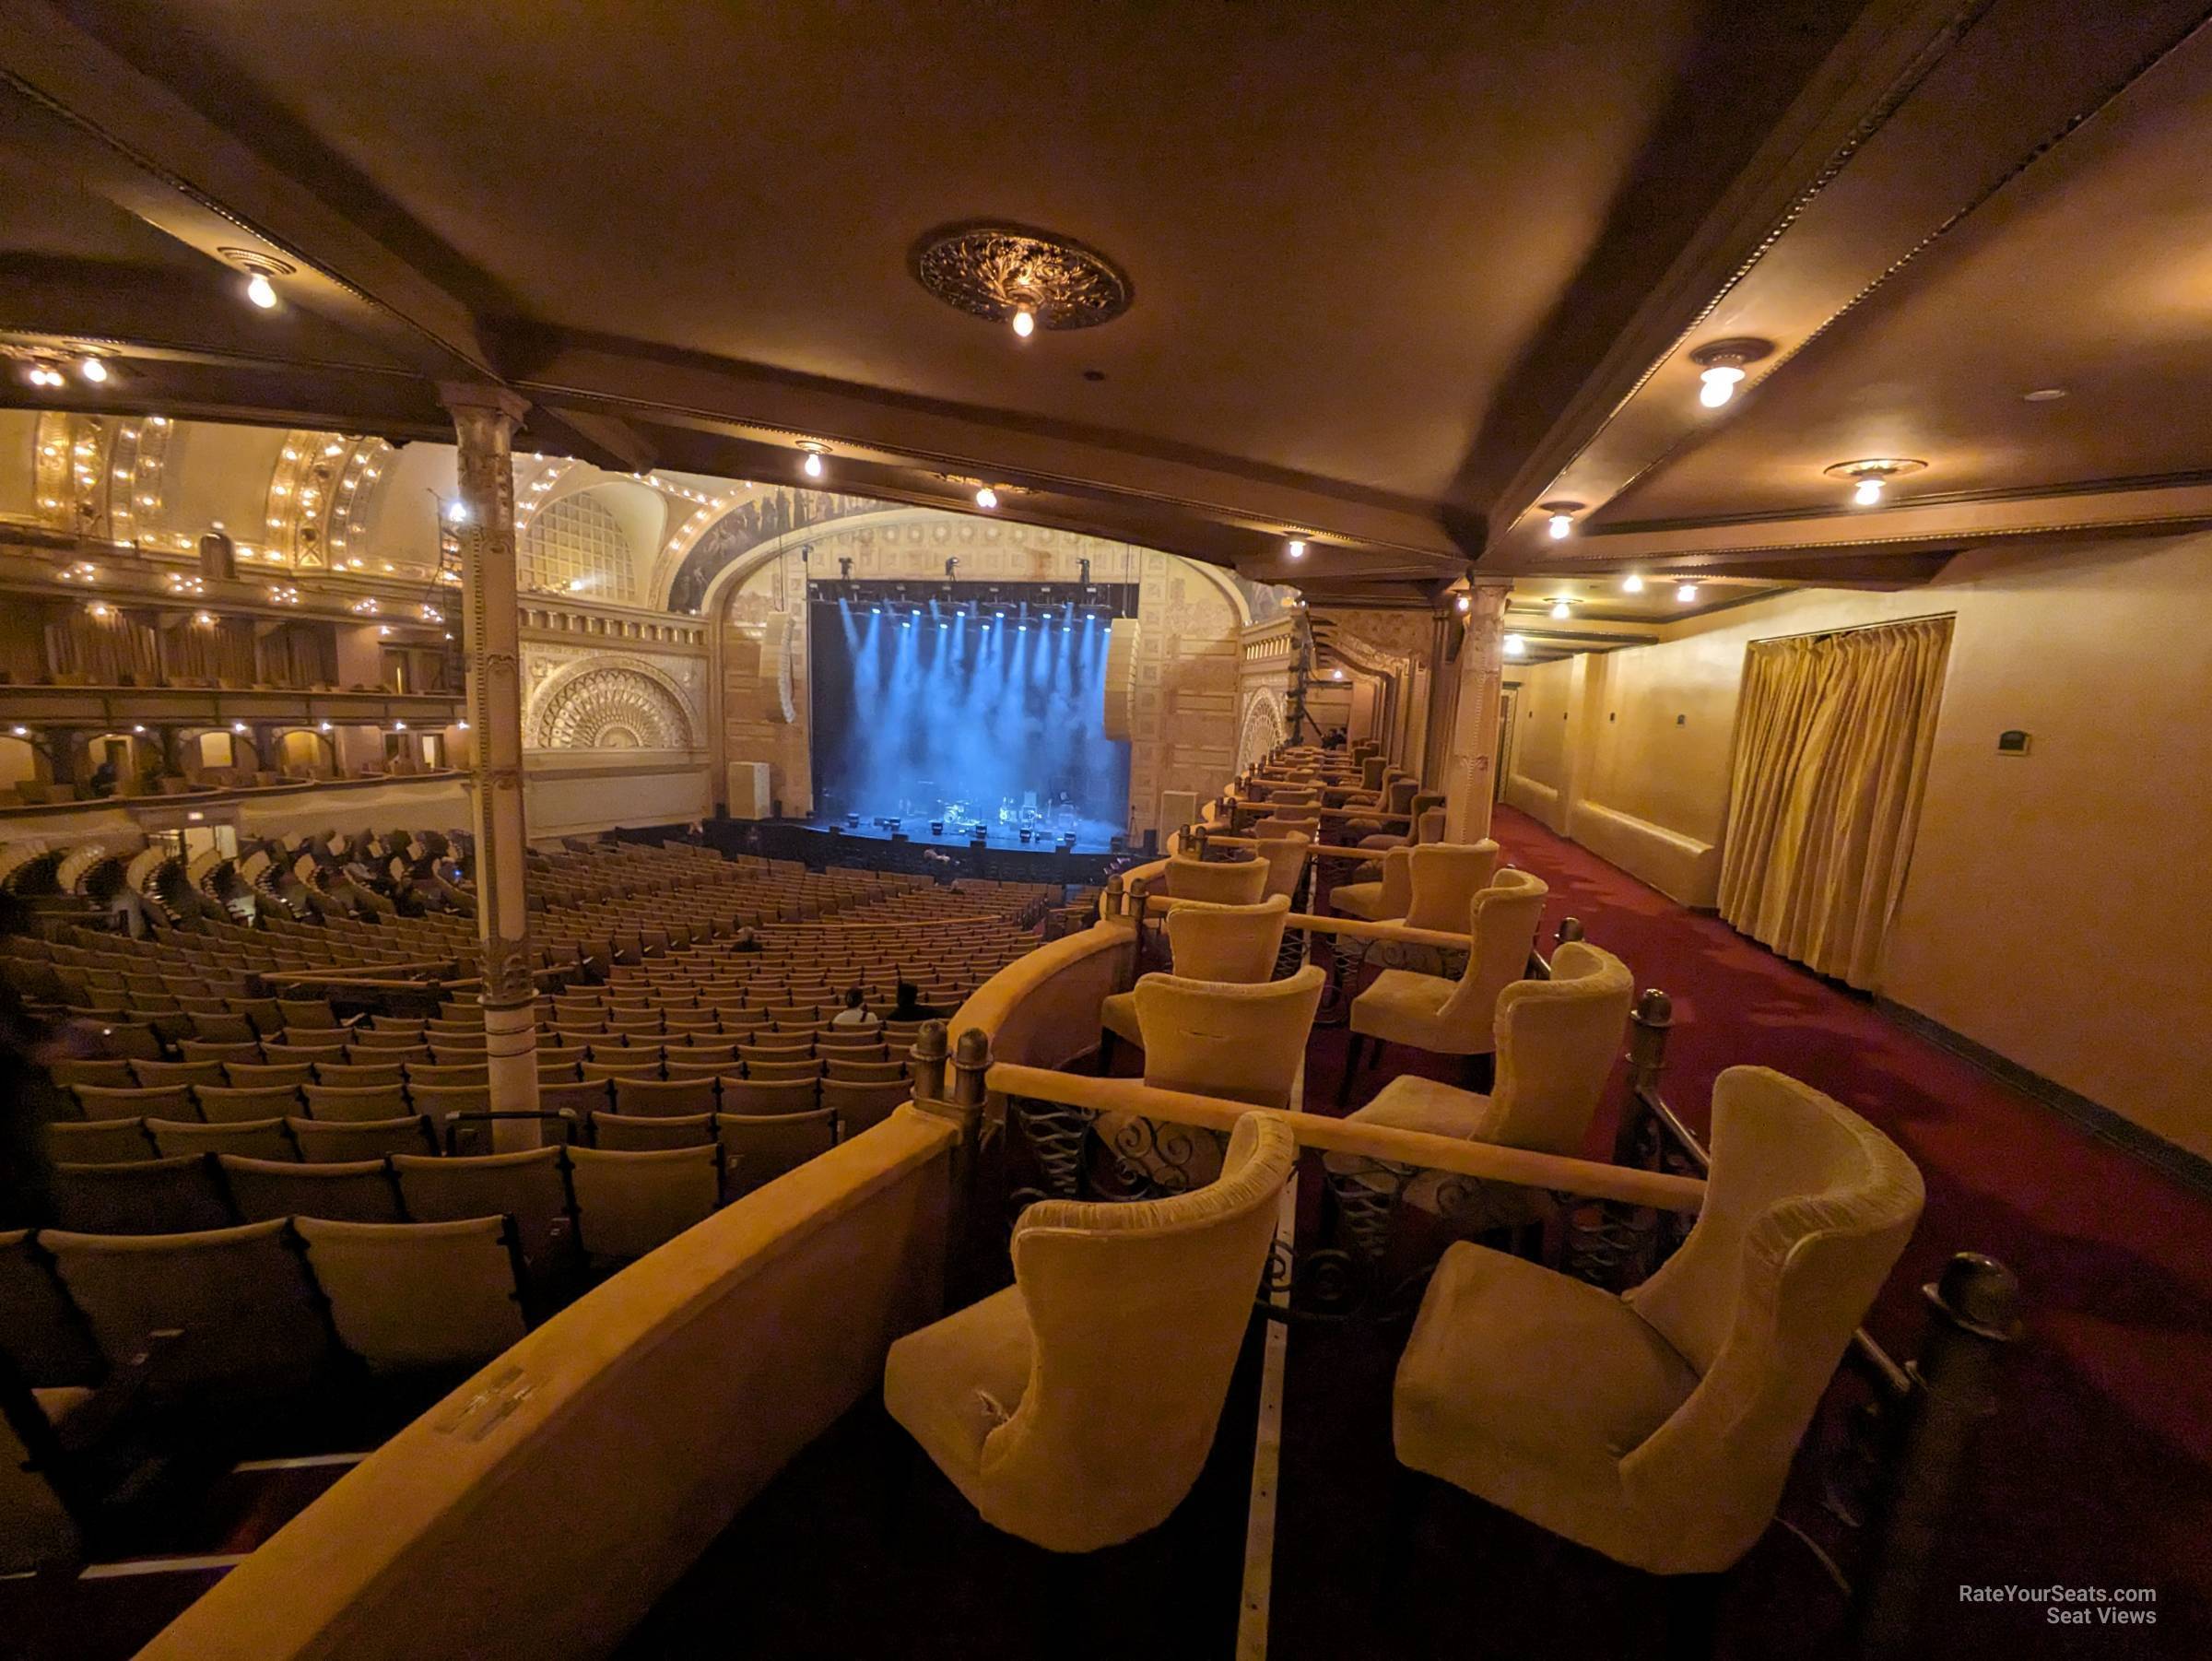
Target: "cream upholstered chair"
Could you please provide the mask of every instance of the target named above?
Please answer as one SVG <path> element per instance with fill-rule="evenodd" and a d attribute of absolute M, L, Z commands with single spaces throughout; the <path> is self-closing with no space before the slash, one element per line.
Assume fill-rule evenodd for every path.
<path fill-rule="evenodd" d="M 1429 1289 L 1396 1374 L 1393 1430 L 1398 1459 L 1622 1562 L 1661 1574 L 1717 1573 L 1737 1561 L 1771 1520 L 1795 1449 L 1844 1349 L 1908 1240 L 1924 1198 L 1919 1171 L 1887 1137 L 1827 1097 L 1771 1069 L 1737 1066 L 1714 1082 L 1711 1173 L 1703 1207 L 1687 1243 L 1649 1281 L 1619 1297 L 1520 1259 L 1462 1243 L 1447 1251 Z"/>
<path fill-rule="evenodd" d="M 1388 850 L 1382 858 L 1381 880 L 1337 885 L 1330 889 L 1328 897 L 1331 909 L 1342 914 L 1371 922 L 1403 920 L 1411 905 L 1411 848 L 1398 847 Z"/>
<path fill-rule="evenodd" d="M 1255 821 L 1248 832 L 1255 841 L 1265 842 L 1277 840 L 1295 835 L 1301 835 L 1310 841 L 1319 839 L 1321 822 L 1319 815 L 1310 812 L 1277 812 Z"/>
<path fill-rule="evenodd" d="M 1230 905 L 1253 905 L 1263 898 L 1270 870 L 1265 861 L 1211 862 L 1179 854 L 1169 857 L 1166 869 L 1167 895 L 1173 900 L 1195 900 Z"/>
<path fill-rule="evenodd" d="M 1495 1045 L 1495 1015 L 1500 992 L 1524 975 L 1548 889 L 1538 878 L 1510 868 L 1472 897 L 1464 911 L 1472 939 L 1465 966 L 1457 981 L 1405 970 L 1385 970 L 1354 999 L 1350 1012 L 1351 1043 L 1338 1102 L 1346 1101 L 1359 1068 L 1358 1045 L 1362 1037 L 1370 1041 L 1373 1058 L 1386 1043 L 1402 1043 L 1441 1054 L 1468 1055 L 1491 1053 Z"/>
<path fill-rule="evenodd" d="M 1295 1137 L 1283 1121 L 1256 1113 L 1238 1122 L 1218 1182 L 1165 1200 L 1118 1204 L 1041 1201 L 1024 1211 L 1012 1238 L 1015 1286 L 895 1342 L 887 1358 L 884 1389 L 888 1410 L 991 1525 L 1053 1551 L 1085 1552 L 1125 1541 L 1162 1523 L 1193 1488 L 1212 1443 L 1275 1230 L 1279 1197 L 1295 1162 Z"/>
<path fill-rule="evenodd" d="M 581 1246 L 594 1257 L 631 1258 L 645 1255 L 710 1216 L 720 1200 L 720 1149 L 713 1145 L 639 1151 L 596 1149 L 579 1147 L 568 1149 Z"/>
<path fill-rule="evenodd" d="M 1182 978 L 1206 982 L 1249 984 L 1265 981 L 1273 972 L 1284 932 L 1288 898 L 1277 895 L 1253 905 L 1179 904 L 1168 915 L 1165 925 L 1174 972 Z M 1101 1025 L 1108 1035 L 1141 1045 L 1135 992 L 1109 995 L 1101 1006 Z"/>
<path fill-rule="evenodd" d="M 1410 1074 L 1393 1079 L 1350 1119 L 1354 1122 L 1413 1130 L 1536 1151 L 1577 1156 L 1621 1046 L 1633 997 L 1631 972 L 1615 955 L 1579 941 L 1559 948 L 1548 980 L 1515 979 L 1493 995 L 1497 1075 L 1495 1088 L 1486 1096 Z M 1476 1231 L 1541 1220 L 1551 1209 L 1547 1196 L 1512 1184 L 1451 1181 L 1453 1221 Z M 1338 1174 L 1357 1172 L 1365 1162 L 1332 1155 L 1328 1168 Z M 1408 1189 L 1408 1197 L 1423 1202 L 1439 1185 L 1424 1177 Z"/>
<path fill-rule="evenodd" d="M 1466 921 L 1471 899 L 1492 881 L 1500 851 L 1496 842 L 1486 839 L 1471 843 L 1428 843 L 1410 849 L 1411 900 L 1406 917 L 1406 926 L 1457 934 Z"/>

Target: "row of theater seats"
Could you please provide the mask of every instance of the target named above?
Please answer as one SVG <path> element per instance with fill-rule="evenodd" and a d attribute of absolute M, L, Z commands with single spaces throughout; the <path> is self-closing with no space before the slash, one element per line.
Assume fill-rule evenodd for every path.
<path fill-rule="evenodd" d="M 512 1153 L 437 1154 L 423 1133 L 379 1151 L 338 1149 L 346 1157 L 296 1159 L 280 1133 L 268 1143 L 240 1137 L 235 1147 L 55 1167 L 55 1213 L 61 1227 L 87 1234 L 154 1236 L 193 1232 L 290 1215 L 364 1221 L 438 1221 L 502 1214 L 515 1222 L 523 1258 L 537 1278 L 572 1266 L 576 1248 L 596 1261 L 637 1256 L 725 1204 L 834 1145 L 839 1132 L 833 1109 L 813 1109 L 788 1114 L 627 1115 L 601 1110 L 569 1126 L 591 1141 L 567 1141 Z M 120 1123 L 100 1128 L 127 1154 L 124 1138 L 149 1135 L 145 1127 Z"/>

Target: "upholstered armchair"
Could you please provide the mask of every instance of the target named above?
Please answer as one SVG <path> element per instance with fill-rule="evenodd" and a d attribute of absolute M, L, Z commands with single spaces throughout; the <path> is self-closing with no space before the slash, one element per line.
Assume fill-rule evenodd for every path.
<path fill-rule="evenodd" d="M 1319 841 L 1321 821 L 1319 817 L 1310 810 L 1272 811 L 1269 816 L 1257 821 L 1250 828 L 1249 834 L 1256 840 L 1274 840 L 1293 835 L 1301 835 L 1310 841 Z"/>
<path fill-rule="evenodd" d="M 1197 900 L 1230 905 L 1252 905 L 1262 900 L 1270 872 L 1265 861 L 1211 862 L 1177 854 L 1168 858 L 1166 873 L 1167 893 L 1171 900 Z"/>
<path fill-rule="evenodd" d="M 1191 981 L 1241 984 L 1265 982 L 1274 972 L 1290 901 L 1278 894 L 1253 905 L 1232 906 L 1194 901 L 1178 905 L 1169 913 L 1165 925 L 1174 975 Z M 1101 1026 L 1108 1036 L 1141 1045 L 1135 995 L 1132 992 L 1110 995 L 1101 1005 Z"/>
<path fill-rule="evenodd" d="M 1548 981 L 1514 978 L 1493 995 L 1496 1082 L 1487 1096 L 1410 1074 L 1394 1078 L 1351 1117 L 1354 1122 L 1415 1130 L 1535 1151 L 1578 1156 L 1622 1043 L 1634 992 L 1630 970 L 1614 955 L 1585 943 L 1571 942 L 1559 948 Z M 1474 1233 L 1541 1221 L 1551 1210 L 1547 1196 L 1512 1184 L 1453 1181 L 1452 1208 L 1454 1224 Z M 1331 1173 L 1356 1177 L 1364 1161 L 1332 1155 Z M 1437 1184 L 1418 1178 L 1408 1196 L 1422 1204 Z"/>
<path fill-rule="evenodd" d="M 1119 1204 L 1043 1201 L 1027 1208 L 1013 1231 L 1014 1286 L 894 1343 L 887 1357 L 884 1391 L 888 1409 L 991 1525 L 1053 1551 L 1083 1552 L 1118 1544 L 1163 1523 L 1194 1486 L 1212 1443 L 1275 1230 L 1278 1200 L 1295 1160 L 1295 1137 L 1282 1121 L 1256 1113 L 1238 1122 L 1218 1182 L 1168 1200 Z"/>
<path fill-rule="evenodd" d="M 1410 775 L 1400 773 L 1386 778 L 1379 807 L 1384 814 L 1398 815 L 1409 814 L 1415 797 L 1419 790 L 1419 781 Z M 1407 844 L 1407 832 L 1401 830 L 1383 831 L 1379 821 L 1375 821 L 1373 830 L 1362 835 L 1355 845 L 1364 848 L 1385 849 Z M 1346 833 L 1349 836 L 1359 822 L 1347 821 Z"/>
<path fill-rule="evenodd" d="M 1382 858 L 1381 880 L 1334 885 L 1327 898 L 1332 910 L 1341 914 L 1371 922 L 1395 921 L 1404 918 L 1411 905 L 1411 848 L 1401 847 L 1389 850 Z"/>
<path fill-rule="evenodd" d="M 1473 896 L 1490 883 L 1500 852 L 1496 842 L 1485 839 L 1472 843 L 1438 842 L 1415 846 L 1410 851 L 1411 900 L 1406 917 L 1406 926 L 1456 934 L 1465 922 Z"/>
<path fill-rule="evenodd" d="M 1383 1043 L 1395 1043 L 1446 1054 L 1473 1055 L 1491 1053 L 1495 1046 L 1495 1019 L 1500 994 L 1524 975 L 1548 887 L 1531 874 L 1508 868 L 1471 899 L 1465 913 L 1471 940 L 1465 966 L 1457 981 L 1407 970 L 1387 969 L 1353 1000 L 1349 1019 L 1352 1035 L 1338 1104 L 1346 1102 L 1359 1067 L 1359 1040 L 1370 1040 L 1371 1061 L 1379 1056 Z M 1416 861 L 1425 850 L 1409 851 Z"/>
<path fill-rule="evenodd" d="M 1687 1242 L 1652 1278 L 1622 1296 L 1464 1242 L 1447 1251 L 1427 1292 L 1395 1378 L 1393 1430 L 1398 1459 L 1615 1560 L 1659 1574 L 1712 1573 L 1733 1566 L 1758 1539 L 1774 1513 L 1795 1449 L 1847 1344 L 1908 1241 L 1924 1198 L 1920 1172 L 1887 1137 L 1824 1095 L 1770 1069 L 1735 1066 L 1714 1082 L 1711 1172 L 1703 1207 Z"/>

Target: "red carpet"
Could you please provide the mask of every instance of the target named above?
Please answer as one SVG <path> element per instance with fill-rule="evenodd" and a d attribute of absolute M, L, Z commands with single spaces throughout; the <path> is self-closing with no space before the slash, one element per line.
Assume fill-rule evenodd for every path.
<path fill-rule="evenodd" d="M 2082 1654 L 2212 1654 L 2212 1201 L 1890 1020 L 1865 999 L 1779 959 L 1714 918 L 1693 914 L 1524 815 L 1501 808 L 1494 832 L 1510 860 L 1552 885 L 1545 939 L 1567 915 L 1676 1002 L 1665 1096 L 1700 1132 L 1714 1076 L 1732 1064 L 1769 1065 L 1829 1092 L 1889 1133 L 1922 1168 L 1929 1198 L 1916 1238 L 1868 1325 L 1900 1360 L 1913 1349 L 1924 1325 L 1918 1289 L 1955 1250 L 1975 1249 L 2002 1259 L 2021 1278 L 2028 1298 L 2028 1334 L 2012 1358 L 2005 1408 L 1985 1440 L 1942 1585 L 1965 1582 L 2155 1587 L 2159 1616 L 2155 1634 L 2085 1629 L 2073 1635 Z M 1977 1609 L 1952 1629 L 1959 1641 L 2032 1655 L 2077 1653 L 2027 1609 Z M 1593 1153 L 1611 1147 L 1611 1119 L 1593 1128 Z"/>

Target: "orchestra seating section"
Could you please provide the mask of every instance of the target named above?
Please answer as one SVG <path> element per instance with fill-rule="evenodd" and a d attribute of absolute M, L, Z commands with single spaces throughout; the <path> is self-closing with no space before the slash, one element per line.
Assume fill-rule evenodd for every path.
<path fill-rule="evenodd" d="M 176 1409 L 254 1396 L 293 1398 L 333 1379 L 450 1378 L 492 1356 L 610 1273 L 731 1202 L 883 1119 L 910 1095 L 908 1054 L 920 1029 L 1036 943 L 1035 925 L 1065 892 L 1047 885 L 975 882 L 942 889 L 915 878 L 724 858 L 695 848 L 607 845 L 533 855 L 534 939 L 545 989 L 535 1007 L 542 1147 L 497 1152 L 484 1024 L 471 980 L 420 976 L 420 966 L 471 959 L 474 923 L 459 912 L 291 919 L 265 905 L 253 927 L 206 918 L 140 939 L 74 926 L 6 941 L 0 972 L 34 1014 L 74 1023 L 93 1053 L 52 1066 L 52 1228 L 0 1236 L 0 1381 L 48 1405 L 139 1361 L 149 1332 L 185 1332 L 150 1363 Z M 420 995 L 423 1013 L 402 1016 L 347 1007 L 376 983 Z M 334 975 L 335 1001 L 280 980 L 277 997 L 263 976 Z M 90 1342 L 31 1342 L 59 1319 Z"/>

